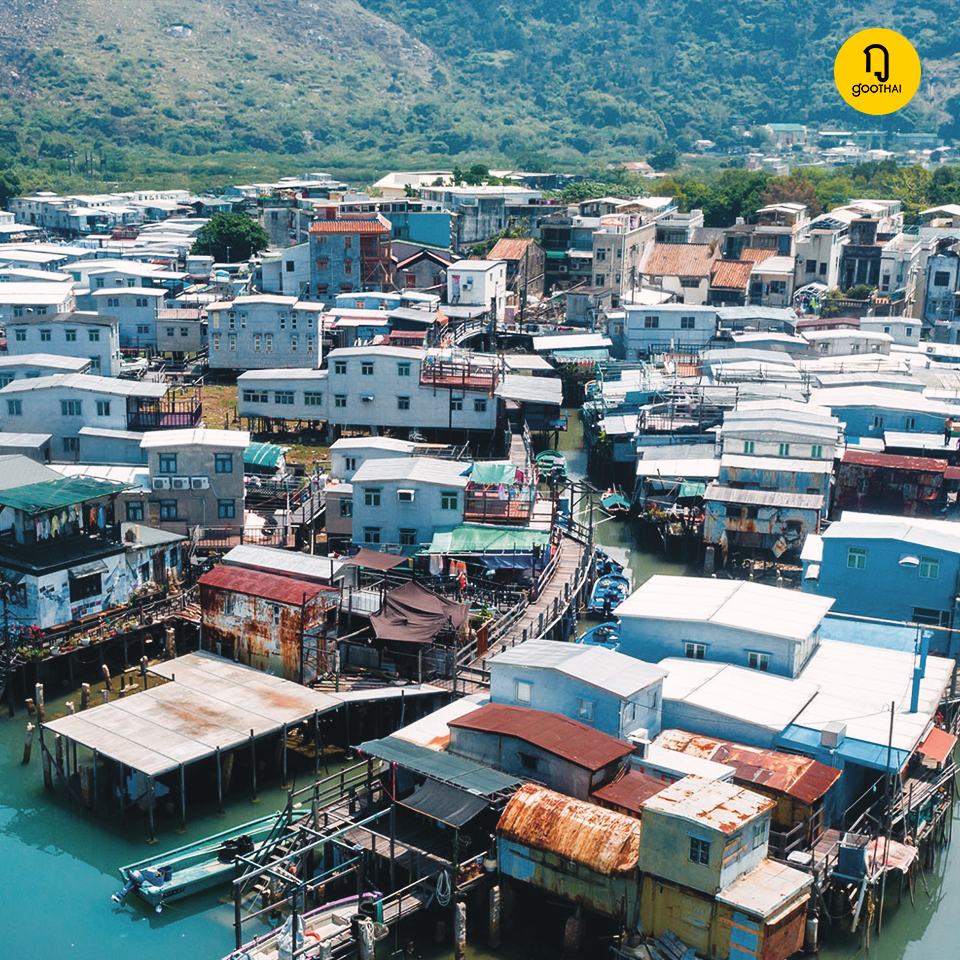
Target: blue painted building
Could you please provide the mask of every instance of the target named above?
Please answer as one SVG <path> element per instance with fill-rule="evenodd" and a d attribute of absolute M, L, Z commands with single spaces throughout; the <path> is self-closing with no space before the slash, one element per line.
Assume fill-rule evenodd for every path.
<path fill-rule="evenodd" d="M 882 440 L 886 431 L 917 433 L 943 433 L 945 419 L 960 419 L 960 406 L 930 399 L 912 390 L 869 386 L 853 386 L 817 389 L 812 392 L 810 403 L 830 408 L 835 416 L 845 425 L 845 435 L 848 441 L 853 438 L 877 438 Z"/>
<path fill-rule="evenodd" d="M 787 677 L 797 677 L 819 643 L 821 620 L 833 604 L 833 600 L 743 581 L 686 578 L 660 575 L 651 578 L 616 609 L 621 622 L 620 653 L 653 663 L 669 657 L 723 662 Z"/>
<path fill-rule="evenodd" d="M 623 738 L 642 729 L 644 739 L 654 739 L 661 725 L 663 669 L 607 649 L 545 640 L 533 640 L 500 653 L 489 661 L 491 700 L 496 703 L 526 706 L 575 719 L 609 735 Z"/>

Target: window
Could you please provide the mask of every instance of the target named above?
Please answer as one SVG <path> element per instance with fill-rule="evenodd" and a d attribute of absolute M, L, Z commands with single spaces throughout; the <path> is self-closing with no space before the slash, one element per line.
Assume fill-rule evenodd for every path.
<path fill-rule="evenodd" d="M 285 268 L 286 272 L 294 272 L 295 266 L 295 261 L 286 260 L 285 263 Z"/>
<path fill-rule="evenodd" d="M 77 329 L 65 329 L 65 342 L 77 342 Z"/>
<path fill-rule="evenodd" d="M 743 452 L 746 454 L 750 454 L 754 453 L 754 441 L 748 440 L 744 442 L 744 447 Z"/>
<path fill-rule="evenodd" d="M 159 504 L 160 519 L 170 521 L 177 520 L 178 516 L 177 500 L 162 500 Z"/>
<path fill-rule="evenodd" d="M 700 280 L 695 277 L 680 277 L 680 284 L 682 288 L 697 288 L 700 284 Z"/>
<path fill-rule="evenodd" d="M 242 394 L 243 400 L 244 402 L 253 403 L 268 403 L 268 395 L 266 391 L 258 390 L 244 390 Z"/>
<path fill-rule="evenodd" d="M 515 700 L 520 703 L 524 703 L 528 704 L 531 702 L 532 686 L 531 682 L 517 681 L 515 685 Z"/>
<path fill-rule="evenodd" d="M 410 377 L 411 373 L 411 365 L 408 361 L 404 363 L 398 363 L 397 367 L 397 371 L 398 377 Z"/>
<path fill-rule="evenodd" d="M 107 300 L 107 307 L 119 307 L 120 303 L 118 298 L 113 297 L 109 297 Z"/>
<path fill-rule="evenodd" d="M 344 259 L 343 268 L 344 274 L 352 274 L 352 260 L 348 259 Z"/>
<path fill-rule="evenodd" d="M 948 627 L 950 624 L 950 615 L 949 611 L 942 611 L 934 609 L 922 608 L 913 608 L 912 615 L 913 622 L 926 625 Z"/>
<path fill-rule="evenodd" d="M 352 500 L 341 500 L 339 507 L 339 515 L 343 518 L 348 518 L 352 517 Z"/>
<path fill-rule="evenodd" d="M 335 408 L 345 408 L 347 405 L 347 399 L 346 395 L 334 395 L 334 404 Z"/>
<path fill-rule="evenodd" d="M 768 672 L 770 664 L 770 655 L 765 653 L 755 652 L 748 652 L 748 664 L 749 668 L 763 672 Z"/>
<path fill-rule="evenodd" d="M 397 396 L 397 408 L 400 410 L 410 410 L 410 396 Z"/>
<path fill-rule="evenodd" d="M 189 333 L 189 327 L 179 327 L 180 336 L 183 338 L 187 337 Z"/>
<path fill-rule="evenodd" d="M 914 431 L 916 428 L 916 417 L 906 417 L 904 426 L 906 432 Z"/>
<path fill-rule="evenodd" d="M 352 237 L 348 235 L 344 237 L 344 249 L 352 249 Z"/>
<path fill-rule="evenodd" d="M 75 578 L 69 577 L 69 583 L 70 599 L 72 603 L 93 597 L 98 596 L 102 593 L 102 575 L 99 573 L 89 575 Z"/>
<path fill-rule="evenodd" d="M 14 416 L 18 416 L 22 415 L 22 402 L 20 399 L 12 400 L 8 399 L 7 402 L 8 415 Z"/>
<path fill-rule="evenodd" d="M 524 770 L 535 772 L 538 768 L 538 758 L 534 755 L 523 752 L 519 752 L 518 754 L 521 765 Z"/>
<path fill-rule="evenodd" d="M 228 338 L 228 350 L 235 352 L 237 345 L 237 340 L 236 336 L 231 334 Z"/>
<path fill-rule="evenodd" d="M 272 353 L 273 345 L 273 335 L 268 332 L 265 336 L 265 353 Z"/>
<path fill-rule="evenodd" d="M 381 488 L 364 488 L 364 505 L 370 507 L 379 507 L 381 504 Z"/>
<path fill-rule="evenodd" d="M 681 329 L 695 329 L 695 317 L 691 316 L 686 317 L 681 317 L 681 321 L 680 326 Z"/>
<path fill-rule="evenodd" d="M 64 453 L 73 455 L 79 453 L 79 437 L 63 437 L 63 447 Z"/>
<path fill-rule="evenodd" d="M 10 383 L 13 382 L 14 376 L 13 374 L 6 373 L 4 374 L 0 374 L 0 389 L 6 386 Z"/>
<path fill-rule="evenodd" d="M 316 259 L 316 265 L 318 269 L 323 270 L 329 269 L 329 258 L 324 257 Z"/>
<path fill-rule="evenodd" d="M 710 842 L 696 837 L 689 837 L 689 851 L 688 858 L 690 862 L 702 865 L 709 865 L 710 859 Z"/>
<path fill-rule="evenodd" d="M 148 306 L 149 302 L 147 298 L 136 298 L 136 307 L 140 308 L 144 308 Z"/>
<path fill-rule="evenodd" d="M 61 416 L 81 416 L 81 400 L 61 400 Z"/>
<path fill-rule="evenodd" d="M 220 333 L 213 333 L 213 348 L 216 352 L 220 350 Z"/>
<path fill-rule="evenodd" d="M 813 445 L 811 448 L 811 457 L 816 458 L 822 458 L 823 454 L 823 449 L 822 445 Z"/>
<path fill-rule="evenodd" d="M 14 338 L 16 342 L 25 342 L 27 338 L 26 335 L 26 330 L 21 328 L 15 330 L 15 336 Z"/>
<path fill-rule="evenodd" d="M 294 401 L 294 391 L 274 391 L 274 403 L 281 405 L 293 405 Z"/>
<path fill-rule="evenodd" d="M 110 416 L 110 401 L 104 400 L 98 400 L 96 404 L 97 416 Z"/>
<path fill-rule="evenodd" d="M 276 604 L 271 604 L 271 615 L 272 621 L 274 625 L 279 625 L 281 622 L 281 609 L 280 605 Z"/>
<path fill-rule="evenodd" d="M 401 546 L 414 546 L 417 542 L 417 530 L 412 528 L 400 528 L 399 533 L 399 542 Z"/>
<path fill-rule="evenodd" d="M 175 331 L 175 327 L 165 327 L 166 337 L 170 338 L 174 337 Z"/>
<path fill-rule="evenodd" d="M 463 407 L 463 398 L 461 397 L 457 398 L 451 397 L 450 404 L 450 409 L 455 412 L 462 411 Z"/>
<path fill-rule="evenodd" d="M 807 273 L 815 273 L 817 268 L 817 261 L 814 259 L 807 259 L 805 262 L 805 269 Z"/>
<path fill-rule="evenodd" d="M 140 522 L 144 521 L 144 504 L 140 499 L 135 501 L 129 501 L 125 504 L 126 520 L 130 522 Z"/>
<path fill-rule="evenodd" d="M 595 285 L 599 287 L 604 285 L 604 278 L 603 274 L 596 274 L 595 279 Z"/>
<path fill-rule="evenodd" d="M 310 391 L 306 391 L 304 394 L 304 406 L 322 406 L 322 392 Z"/>
<path fill-rule="evenodd" d="M 934 274 L 934 286 L 950 286 L 950 274 L 946 271 L 936 271 Z"/>
<path fill-rule="evenodd" d="M 217 504 L 217 515 L 219 519 L 234 519 L 236 515 L 235 508 L 235 500 L 231 499 L 218 499 Z"/>
<path fill-rule="evenodd" d="M 939 575 L 939 559 L 930 557 L 921 557 L 919 567 L 919 577 L 927 579 L 936 579 Z"/>
<path fill-rule="evenodd" d="M 347 365 L 346 361 L 338 360 L 334 362 L 334 369 L 333 371 L 335 375 L 345 375 L 347 371 Z"/>
<path fill-rule="evenodd" d="M 819 274 L 826 277 L 828 264 L 825 262 L 821 262 L 819 265 Z"/>
<path fill-rule="evenodd" d="M 262 336 L 259 334 L 254 334 L 254 352 L 261 352 L 262 346 Z"/>
<path fill-rule="evenodd" d="M 607 250 L 604 248 L 598 248 L 596 252 L 596 260 L 600 262 L 605 261 L 607 257 Z"/>
<path fill-rule="evenodd" d="M 458 493 L 455 491 L 443 491 L 441 494 L 441 510 L 457 510 L 459 501 Z"/>
<path fill-rule="evenodd" d="M 219 453 L 215 455 L 215 473 L 220 474 L 233 474 L 233 455 L 228 453 Z"/>
<path fill-rule="evenodd" d="M 40 342 L 51 342 L 51 330 L 47 329 L 40 329 Z"/>
<path fill-rule="evenodd" d="M 883 417 L 879 415 L 874 416 L 873 425 L 874 429 L 882 429 L 883 425 Z"/>
<path fill-rule="evenodd" d="M 147 335 L 150 333 L 150 329 L 149 325 L 137 325 L 137 333 L 140 335 Z"/>
<path fill-rule="evenodd" d="M 90 373 L 96 375 L 100 374 L 101 368 L 101 358 L 98 356 L 93 356 L 89 358 L 91 363 Z"/>
<path fill-rule="evenodd" d="M 298 352 L 298 343 L 299 343 L 297 335 L 292 335 L 290 341 L 290 348 L 291 352 Z"/>
<path fill-rule="evenodd" d="M 864 569 L 866 558 L 866 548 L 849 547 L 847 555 L 847 568 L 852 569 Z"/>
<path fill-rule="evenodd" d="M 485 413 L 487 409 L 487 402 L 486 398 L 478 398 L 474 400 L 474 412 L 479 413 Z"/>
<path fill-rule="evenodd" d="M 159 472 L 162 474 L 173 474 L 177 472 L 177 454 L 173 453 L 160 453 L 158 458 Z"/>
<path fill-rule="evenodd" d="M 372 361 L 363 361 L 361 364 L 361 374 L 365 376 L 372 376 L 374 373 L 374 365 Z"/>
<path fill-rule="evenodd" d="M 381 528 L 377 527 L 364 527 L 364 543 L 369 544 L 380 544 L 381 540 Z"/>
<path fill-rule="evenodd" d="M 595 715 L 595 701 L 577 698 L 577 719 L 586 723 L 593 723 Z"/>
<path fill-rule="evenodd" d="M 356 457 L 345 457 L 344 461 L 345 469 L 349 471 L 356 471 L 358 458 Z"/>
<path fill-rule="evenodd" d="M 694 642 L 685 642 L 684 646 L 685 652 L 685 657 L 688 659 L 697 659 L 701 660 L 705 659 L 706 648 L 705 644 Z"/>
<path fill-rule="evenodd" d="M 649 315 L 644 317 L 644 327 L 647 329 L 654 329 L 659 327 L 659 316 L 651 316 Z"/>
<path fill-rule="evenodd" d="M 99 289 L 105 286 L 105 277 L 95 277 L 95 287 Z"/>
<path fill-rule="evenodd" d="M 754 824 L 753 829 L 753 850 L 762 846 L 767 842 L 769 825 L 770 821 L 765 819 L 758 823 Z"/>

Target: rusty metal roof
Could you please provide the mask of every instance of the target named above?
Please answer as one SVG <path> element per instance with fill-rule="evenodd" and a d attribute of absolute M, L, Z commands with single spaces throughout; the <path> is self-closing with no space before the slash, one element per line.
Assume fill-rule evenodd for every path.
<path fill-rule="evenodd" d="M 948 465 L 948 461 L 932 458 L 893 455 L 854 450 L 849 450 L 843 455 L 841 465 L 851 464 L 903 470 L 921 471 L 931 473 L 944 473 Z"/>
<path fill-rule="evenodd" d="M 750 261 L 718 261 L 714 266 L 711 282 L 711 287 L 744 290 L 748 283 L 753 266 Z"/>
<path fill-rule="evenodd" d="M 591 803 L 570 798 L 534 784 L 525 784 L 509 801 L 497 826 L 497 835 L 503 839 L 562 857 L 605 876 L 631 876 L 637 869 L 641 825 L 637 819 L 610 811 Z"/>
<path fill-rule="evenodd" d="M 732 834 L 774 807 L 774 801 L 750 790 L 727 782 L 706 780 L 700 777 L 690 775 L 668 786 L 657 794 L 644 802 L 644 815 L 654 812 L 683 819 L 702 827 L 716 830 L 724 834 Z"/>
<path fill-rule="evenodd" d="M 644 801 L 662 791 L 667 785 L 664 781 L 639 771 L 629 770 L 623 776 L 604 786 L 591 792 L 590 797 L 599 803 L 620 807 L 629 811 L 637 817 L 641 816 Z"/>
<path fill-rule="evenodd" d="M 661 733 L 657 740 L 658 746 L 732 766 L 735 771 L 734 780 L 742 785 L 753 785 L 788 795 L 805 803 L 812 803 L 821 798 L 841 776 L 841 771 L 806 757 L 753 747 L 678 730 L 669 730 Z"/>
<path fill-rule="evenodd" d="M 282 603 L 298 605 L 323 593 L 336 595 L 337 591 L 325 588 L 313 582 L 230 565 L 220 565 L 202 576 L 198 581 L 201 587 L 208 587 L 246 594 Z"/>
<path fill-rule="evenodd" d="M 465 716 L 450 721 L 449 726 L 517 738 L 588 770 L 595 771 L 632 753 L 634 749 L 632 745 L 596 730 L 580 722 L 558 714 L 509 705 L 490 703 Z"/>
<path fill-rule="evenodd" d="M 537 245 L 533 239 L 511 238 L 501 238 L 490 251 L 484 259 L 491 260 L 498 260 L 515 261 L 523 259 L 528 248 Z"/>

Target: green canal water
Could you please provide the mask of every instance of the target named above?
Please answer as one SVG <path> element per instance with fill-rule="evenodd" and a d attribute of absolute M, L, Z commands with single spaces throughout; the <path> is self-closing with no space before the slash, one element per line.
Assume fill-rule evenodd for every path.
<path fill-rule="evenodd" d="M 64 789 L 43 789 L 36 742 L 32 764 L 20 766 L 26 716 L 21 710 L 13 721 L 0 715 L 0 960 L 217 960 L 233 949 L 232 908 L 215 891 L 168 907 L 160 917 L 132 902 L 120 907 L 109 899 L 119 886 L 117 867 L 263 815 L 282 806 L 285 796 L 275 783 L 261 783 L 259 804 L 235 793 L 224 816 L 217 816 L 215 797 L 193 798 L 186 834 L 179 834 L 176 815 L 158 819 L 158 846 L 147 845 L 147 824 L 140 815 L 130 815 L 124 823 L 71 807 Z M 954 844 L 928 877 L 929 895 L 919 886 L 915 908 L 907 899 L 887 911 L 881 936 L 872 940 L 871 960 L 944 960 L 960 956 L 960 849 Z M 549 906 L 546 915 L 525 917 L 524 931 L 515 931 L 502 950 L 493 951 L 472 944 L 468 953 L 472 960 L 548 960 L 559 955 L 561 913 Z M 597 541 L 628 568 L 634 588 L 656 573 L 687 574 L 688 569 L 633 550 L 627 525 L 605 520 L 597 525 Z M 560 439 L 574 475 L 584 471 L 575 410 L 571 412 L 571 431 Z M 856 937 L 830 935 L 830 944 L 821 951 L 822 960 L 847 960 L 858 955 Z M 428 960 L 451 957 L 450 946 L 435 946 L 426 932 L 418 938 L 416 954 Z M 48 715 L 64 710 L 48 689 Z M 385 957 L 395 944 L 390 936 L 377 952 Z M 602 956 L 603 945 L 593 943 L 590 956 Z"/>

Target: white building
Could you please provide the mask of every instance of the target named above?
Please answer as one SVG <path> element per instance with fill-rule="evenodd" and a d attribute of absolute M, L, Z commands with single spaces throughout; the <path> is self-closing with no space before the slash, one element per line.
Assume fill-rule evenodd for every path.
<path fill-rule="evenodd" d="M 0 322 L 7 323 L 32 316 L 43 316 L 69 312 L 75 308 L 76 302 L 74 287 L 72 283 L 55 282 L 47 283 L 33 281 L 13 282 L 0 283 Z"/>
<path fill-rule="evenodd" d="M 330 446 L 331 460 L 331 475 L 339 480 L 349 482 L 360 467 L 368 460 L 379 460 L 413 456 L 419 445 L 412 441 L 380 437 L 351 437 L 338 440 Z"/>
<path fill-rule="evenodd" d="M 79 308 L 119 318 L 120 347 L 130 349 L 156 351 L 157 345 L 156 323 L 158 312 L 164 308 L 169 293 L 163 288 L 125 287 L 116 287 L 112 289 L 92 290 L 77 297 Z"/>
<path fill-rule="evenodd" d="M 12 356 L 40 354 L 54 354 L 64 357 L 89 360 L 89 372 L 95 375 L 114 377 L 120 373 L 121 360 L 119 322 L 118 318 L 89 312 L 74 311 L 67 313 L 42 316 L 30 315 L 21 317 L 7 325 L 7 351 Z"/>
<path fill-rule="evenodd" d="M 458 526 L 463 520 L 464 494 L 472 464 L 424 457 L 408 457 L 366 461 L 353 476 L 353 542 L 380 548 L 390 546 L 408 552 L 431 540 L 436 529 Z"/>
<path fill-rule="evenodd" d="M 458 260 L 447 270 L 447 302 L 454 305 L 467 306 L 481 306 L 493 312 L 498 320 L 503 319 L 506 300 L 506 261 L 466 260 Z"/>
<path fill-rule="evenodd" d="M 711 307 L 682 304 L 638 305 L 626 303 L 621 306 L 624 314 L 622 339 L 624 360 L 632 360 L 646 356 L 652 351 L 668 349 L 698 349 L 706 345 L 717 332 L 717 310 Z"/>

